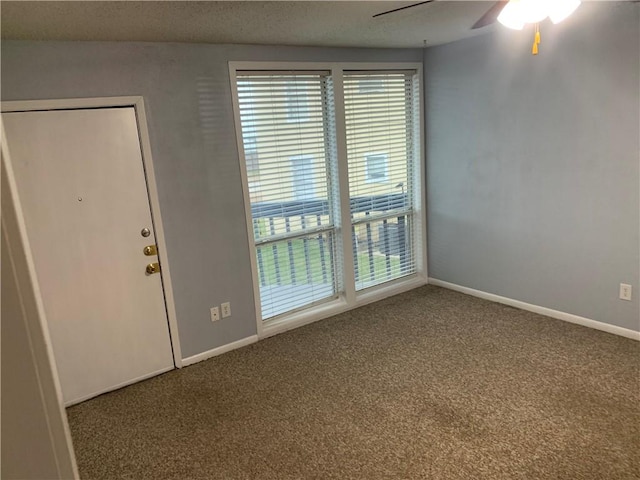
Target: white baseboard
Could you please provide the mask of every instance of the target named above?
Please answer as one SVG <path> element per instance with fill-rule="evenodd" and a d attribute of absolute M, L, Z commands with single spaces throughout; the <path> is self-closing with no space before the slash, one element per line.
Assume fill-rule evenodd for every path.
<path fill-rule="evenodd" d="M 428 284 L 453 290 L 473 296 L 495 302 L 507 305 L 524 310 L 587 327 L 639 341 L 640 341 L 640 332 L 612 325 L 583 317 L 527 303 L 509 298 L 462 286 L 433 278 L 428 278 Z"/>
<path fill-rule="evenodd" d="M 190 357 L 184 358 L 182 361 L 183 366 L 188 366 L 202 361 L 228 352 L 254 343 L 258 341 L 258 335 L 254 335 L 237 341 L 212 349 Z"/>

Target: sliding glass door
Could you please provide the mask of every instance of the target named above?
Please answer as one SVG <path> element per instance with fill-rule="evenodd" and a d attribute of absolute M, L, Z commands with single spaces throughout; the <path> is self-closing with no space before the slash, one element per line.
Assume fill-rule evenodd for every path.
<path fill-rule="evenodd" d="M 360 290 L 414 273 L 416 268 L 413 237 L 413 208 L 415 192 L 415 183 L 413 175 L 418 145 L 415 134 L 418 109 L 413 89 L 415 72 L 345 71 L 344 82 L 344 95 L 347 153 L 356 290 Z"/>
<path fill-rule="evenodd" d="M 420 130 L 418 75 L 416 70 L 347 70 L 333 68 L 313 70 L 237 69 L 233 73 L 240 139 L 242 168 L 251 227 L 256 283 L 259 289 L 260 317 L 264 320 L 275 319 L 334 299 L 352 297 L 360 291 L 413 276 L 421 269 L 415 252 L 421 245 L 414 232 L 421 225 Z"/>
<path fill-rule="evenodd" d="M 266 319 L 336 296 L 337 290 L 334 261 L 335 233 L 333 210 L 330 199 L 332 176 L 330 172 L 331 154 L 326 126 L 327 106 L 328 72 L 238 72 L 237 83 L 238 100 L 245 152 L 250 151 L 252 158 L 251 170 L 247 169 L 248 185 L 250 196 L 254 246 L 258 269 L 262 318 Z"/>

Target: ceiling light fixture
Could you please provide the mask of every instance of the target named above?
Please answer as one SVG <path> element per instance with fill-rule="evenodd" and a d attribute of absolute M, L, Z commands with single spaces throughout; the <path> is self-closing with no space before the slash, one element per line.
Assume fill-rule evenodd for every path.
<path fill-rule="evenodd" d="M 538 45 L 540 42 L 539 23 L 548 17 L 555 25 L 566 18 L 577 9 L 581 2 L 580 0 L 509 0 L 497 18 L 500 23 L 509 28 L 518 30 L 522 30 L 526 24 L 535 24 L 535 36 L 532 50 L 532 54 L 538 55 Z"/>

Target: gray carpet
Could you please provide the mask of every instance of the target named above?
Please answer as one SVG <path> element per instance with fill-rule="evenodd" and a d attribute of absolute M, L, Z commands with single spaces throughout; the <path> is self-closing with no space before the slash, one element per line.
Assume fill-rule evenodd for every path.
<path fill-rule="evenodd" d="M 640 479 L 640 343 L 435 287 L 427 286 L 263 341 L 186 368 L 102 396 L 69 409 L 68 413 L 81 476 L 86 479 L 450 479 Z"/>

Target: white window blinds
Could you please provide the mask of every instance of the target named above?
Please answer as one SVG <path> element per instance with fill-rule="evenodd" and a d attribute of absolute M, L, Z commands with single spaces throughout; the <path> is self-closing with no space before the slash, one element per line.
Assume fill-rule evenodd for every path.
<path fill-rule="evenodd" d="M 254 282 L 258 285 L 262 320 L 269 320 L 340 296 L 352 305 L 361 290 L 416 274 L 421 253 L 416 233 L 421 227 L 419 202 L 423 180 L 419 177 L 420 141 L 420 121 L 418 73 L 414 70 L 358 71 L 335 68 L 336 75 L 329 71 L 271 70 L 235 70 L 237 101 L 242 139 L 244 171 L 249 202 L 247 210 L 252 228 Z"/>
<path fill-rule="evenodd" d="M 416 269 L 413 238 L 414 228 L 415 163 L 419 146 L 415 128 L 419 125 L 415 72 L 374 72 L 359 71 L 344 73 L 344 94 L 350 202 L 353 234 L 354 265 L 357 290 L 415 273 Z"/>
<path fill-rule="evenodd" d="M 331 186 L 333 174 L 330 167 L 332 151 L 327 125 L 331 114 L 329 93 L 331 83 L 327 72 L 239 72 L 237 74 L 237 91 L 244 146 L 262 310 L 263 320 L 336 296 L 337 291 L 335 269 L 335 230 L 332 212 Z"/>

